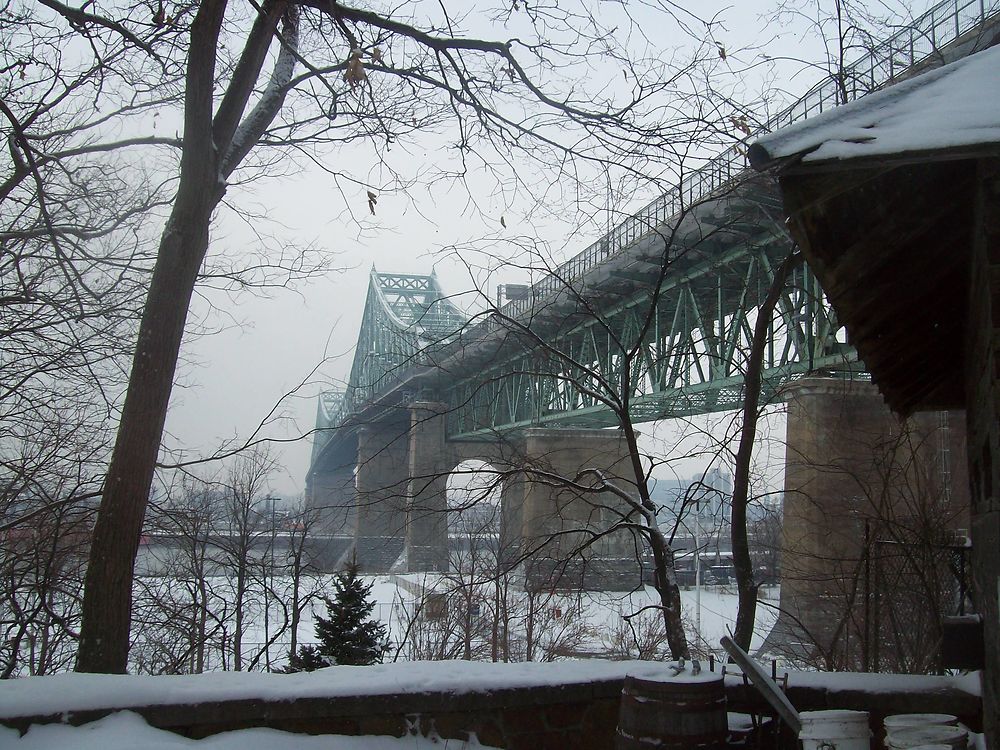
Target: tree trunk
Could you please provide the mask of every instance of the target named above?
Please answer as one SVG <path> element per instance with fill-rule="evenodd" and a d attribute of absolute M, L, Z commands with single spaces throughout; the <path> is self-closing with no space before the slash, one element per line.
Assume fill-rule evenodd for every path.
<path fill-rule="evenodd" d="M 241 569 L 238 575 L 236 598 L 235 623 L 235 629 L 233 641 L 233 670 L 238 672 L 242 670 L 243 661 L 242 656 L 242 639 L 244 635 L 244 607 L 243 600 L 245 596 L 245 572 Z"/>
<path fill-rule="evenodd" d="M 216 47 L 226 0 L 207 0 L 201 4 L 192 26 L 185 99 L 185 127 L 179 186 L 172 211 L 160 243 L 141 322 L 125 402 L 94 531 L 85 583 L 80 640 L 76 669 L 83 672 L 125 673 L 128 657 L 134 563 L 159 448 L 189 304 L 199 270 L 208 247 L 210 215 L 222 196 L 211 132 Z"/>
<path fill-rule="evenodd" d="M 656 519 L 656 506 L 650 499 L 645 470 L 642 466 L 637 436 L 626 403 L 618 416 L 626 439 L 640 503 L 650 519 L 647 534 L 653 556 L 656 587 L 660 600 L 662 614 L 672 657 L 677 659 L 690 657 L 690 650 L 683 625 L 680 592 L 676 579 L 674 552 L 658 527 Z M 630 363 L 626 363 L 625 369 L 630 369 Z"/>
<path fill-rule="evenodd" d="M 189 301 L 208 242 L 209 211 L 174 211 L 161 245 L 141 323 L 139 337 L 121 421 L 94 530 L 85 584 L 80 645 L 77 660 L 77 671 L 122 673 L 126 671 L 131 613 L 133 568 L 160 442 Z"/>
<path fill-rule="evenodd" d="M 204 672 L 207 634 L 208 596 L 205 565 L 205 551 L 203 547 L 200 554 L 198 568 L 198 593 L 199 601 L 198 612 L 196 674 Z"/>
<path fill-rule="evenodd" d="M 749 651 L 755 622 L 758 585 L 755 581 L 753 567 L 749 552 L 746 511 L 749 500 L 749 472 L 759 413 L 760 390 L 762 377 L 763 359 L 773 312 L 791 272 L 801 261 L 801 255 L 794 250 L 779 267 L 766 296 L 759 309 L 755 325 L 744 384 L 744 400 L 739 447 L 736 456 L 732 502 L 731 535 L 733 562 L 738 591 L 738 612 L 732 640 L 745 651 Z"/>
<path fill-rule="evenodd" d="M 289 654 L 295 655 L 298 649 L 297 630 L 301 619 L 300 602 L 300 591 L 302 575 L 302 547 L 305 537 L 304 533 L 299 537 L 293 536 L 298 532 L 294 532 L 290 539 L 293 546 L 292 567 L 292 606 L 290 628 L 290 645 Z"/>

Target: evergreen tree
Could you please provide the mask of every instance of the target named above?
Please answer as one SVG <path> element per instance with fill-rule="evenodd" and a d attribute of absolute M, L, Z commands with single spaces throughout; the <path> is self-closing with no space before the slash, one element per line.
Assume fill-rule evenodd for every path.
<path fill-rule="evenodd" d="M 376 603 L 369 599 L 373 583 L 366 584 L 359 578 L 356 564 L 351 563 L 345 572 L 337 574 L 334 580 L 335 592 L 333 598 L 324 597 L 328 616 L 317 616 L 316 635 L 319 642 L 318 646 L 302 646 L 297 653 L 290 654 L 287 672 L 311 671 L 333 665 L 367 665 L 380 662 L 388 647 L 386 626 L 371 617 Z"/>

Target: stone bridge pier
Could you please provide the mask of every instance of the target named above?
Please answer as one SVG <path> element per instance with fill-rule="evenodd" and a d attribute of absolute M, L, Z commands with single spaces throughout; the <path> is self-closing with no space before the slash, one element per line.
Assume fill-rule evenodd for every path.
<path fill-rule="evenodd" d="M 637 496 L 634 479 L 629 480 L 631 469 L 630 455 L 622 433 L 616 430 L 530 428 L 524 431 L 514 453 L 516 460 L 506 468 L 511 472 L 503 498 L 512 516 L 520 518 L 521 553 L 524 558 L 525 585 L 529 588 L 561 587 L 581 589 L 628 590 L 639 584 L 639 556 L 636 543 L 629 531 L 609 531 L 628 514 L 628 503 L 613 492 L 600 489 L 603 482 L 612 485 L 632 496 Z"/>
<path fill-rule="evenodd" d="M 325 533 L 342 534 L 353 534 L 356 522 L 357 504 L 357 496 L 354 473 L 356 464 L 352 461 L 349 465 L 338 467 L 315 475 L 312 485 L 312 494 L 317 500 L 309 505 L 312 517 L 309 522 Z"/>
<path fill-rule="evenodd" d="M 947 611 L 937 612 L 924 593 L 932 580 L 946 587 L 952 581 L 947 554 L 929 552 L 945 549 L 954 530 L 968 527 L 968 480 L 965 451 L 964 416 L 961 412 L 919 412 L 903 422 L 888 409 L 876 387 L 870 383 L 812 377 L 789 384 L 784 391 L 787 413 L 780 609 L 779 620 L 768 640 L 767 650 L 833 668 L 878 671 L 879 666 L 897 668 L 907 657 L 888 634 L 892 618 L 905 617 L 912 633 L 935 645 L 940 637 L 939 615 L 952 613 L 953 601 L 947 600 Z"/>
<path fill-rule="evenodd" d="M 310 505 L 326 509 L 327 531 L 355 535 L 353 553 L 362 571 L 369 573 L 447 571 L 449 564 L 447 481 L 451 472 L 464 461 L 474 460 L 488 463 L 502 487 L 498 546 L 500 566 L 520 572 L 527 586 L 602 589 L 628 589 L 639 583 L 640 573 L 636 544 L 628 531 L 609 532 L 609 527 L 628 513 L 624 499 L 598 486 L 603 480 L 634 496 L 629 453 L 619 430 L 556 429 L 532 428 L 492 441 L 459 442 L 446 439 L 447 405 L 421 400 L 384 421 L 366 425 L 357 430 L 356 458 L 311 475 Z"/>
<path fill-rule="evenodd" d="M 408 422 L 393 421 L 368 424 L 359 430 L 356 474 L 357 502 L 354 555 L 362 572 L 388 572 L 404 552 L 409 486 L 409 455 Z"/>

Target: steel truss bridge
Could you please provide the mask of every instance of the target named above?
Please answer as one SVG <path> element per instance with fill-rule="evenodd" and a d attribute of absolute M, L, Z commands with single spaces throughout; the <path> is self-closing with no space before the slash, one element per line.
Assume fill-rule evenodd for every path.
<path fill-rule="evenodd" d="M 512 430 L 538 425 L 600 427 L 616 424 L 623 409 L 637 422 L 739 408 L 749 347 L 757 309 L 771 285 L 777 267 L 793 247 L 784 229 L 776 182 L 749 170 L 743 149 L 735 145 L 581 252 L 504 304 L 469 318 L 448 299 L 435 277 L 372 272 L 365 310 L 347 390 L 321 396 L 314 464 L 333 428 L 359 426 L 415 400 L 444 402 L 448 407 L 448 437 L 459 440 L 488 440 Z M 919 70 L 970 53 L 979 30 L 994 23 L 998 9 L 978 0 L 946 0 L 849 67 L 838 81 L 824 81 L 765 124 L 759 135 L 813 116 Z M 800 266 L 783 290 L 771 324 L 764 358 L 763 399 L 773 399 L 782 382 L 812 371 L 853 374 L 863 371 L 812 273 Z"/>

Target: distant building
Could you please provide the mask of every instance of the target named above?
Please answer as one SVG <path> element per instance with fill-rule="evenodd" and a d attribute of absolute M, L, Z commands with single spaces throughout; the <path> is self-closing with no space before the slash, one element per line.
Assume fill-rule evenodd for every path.
<path fill-rule="evenodd" d="M 651 497 L 659 508 L 658 521 L 662 524 L 675 524 L 679 518 L 685 525 L 690 525 L 698 514 L 704 526 L 713 527 L 729 523 L 731 516 L 732 478 L 720 468 L 714 467 L 689 479 L 667 478 L 656 478 L 651 489 Z"/>

